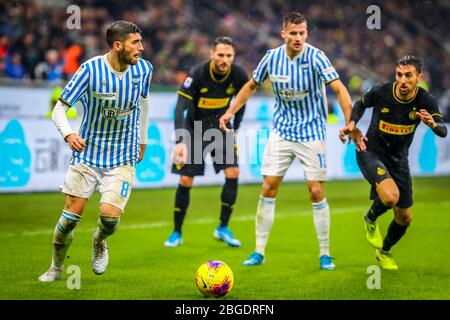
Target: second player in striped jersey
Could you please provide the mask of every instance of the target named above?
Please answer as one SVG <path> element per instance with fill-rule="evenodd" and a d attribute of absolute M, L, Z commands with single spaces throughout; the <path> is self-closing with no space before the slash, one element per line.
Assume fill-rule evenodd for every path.
<path fill-rule="evenodd" d="M 320 268 L 331 271 L 335 266 L 329 252 L 329 236 L 330 210 L 324 193 L 323 184 L 326 179 L 326 144 L 327 104 L 325 86 L 329 85 L 336 95 L 348 123 L 351 111 L 351 100 L 347 90 L 340 80 L 338 74 L 324 52 L 307 43 L 306 40 L 308 35 L 306 18 L 302 14 L 293 12 L 284 17 L 281 35 L 286 44 L 267 52 L 253 72 L 253 76 L 238 94 L 234 102 L 220 121 L 221 128 L 227 131 L 226 124 L 264 81 L 269 78 L 275 97 L 275 111 L 273 119 L 273 128 L 263 157 L 262 172 L 264 178 L 256 218 L 256 248 L 244 265 L 257 265 L 263 263 L 268 237 L 273 223 L 275 210 L 275 199 L 284 176 L 295 157 L 299 158 L 303 166 L 313 210 L 314 221 L 320 248 Z"/>
<path fill-rule="evenodd" d="M 106 238 L 116 231 L 121 215 L 130 196 L 135 174 L 135 165 L 144 157 L 147 141 L 149 92 L 153 69 L 151 63 L 139 58 L 143 50 L 141 31 L 135 24 L 125 21 L 116 21 L 106 31 L 106 39 L 111 49 L 107 54 L 90 59 L 82 65 L 64 89 L 53 111 L 52 118 L 57 128 L 73 152 L 72 158 L 66 178 L 61 188 L 65 196 L 65 205 L 54 231 L 52 263 L 48 271 L 38 278 L 43 282 L 50 282 L 60 279 L 67 250 L 72 241 L 74 230 L 79 222 L 88 199 L 97 188 L 101 194 L 98 224 L 93 236 L 92 249 L 92 268 L 95 274 L 103 274 L 106 270 L 109 260 Z M 66 117 L 67 110 L 77 104 L 79 128 L 72 129 Z"/>

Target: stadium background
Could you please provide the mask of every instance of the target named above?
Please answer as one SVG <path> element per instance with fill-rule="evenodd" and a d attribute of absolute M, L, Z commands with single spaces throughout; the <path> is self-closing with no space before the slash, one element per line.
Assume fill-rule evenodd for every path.
<path fill-rule="evenodd" d="M 0 194 L 0 284 L 0 299 L 200 299 L 192 278 L 196 268 L 207 259 L 222 259 L 232 267 L 237 281 L 229 299 L 450 299 L 450 271 L 445 259 L 450 253 L 447 243 L 449 231 L 450 155 L 449 138 L 437 139 L 426 126 L 420 125 L 410 152 L 410 163 L 415 176 L 426 175 L 432 178 L 414 177 L 413 226 L 395 252 L 401 269 L 399 274 L 383 274 L 382 290 L 372 291 L 366 288 L 367 266 L 375 263 L 372 252 L 365 243 L 361 214 L 369 206 L 367 182 L 357 179 L 327 183 L 327 197 L 332 207 L 332 244 L 338 267 L 336 275 L 319 273 L 316 263 L 316 240 L 311 223 L 311 209 L 299 166 L 291 168 L 289 180 L 298 182 L 283 185 L 277 204 L 277 216 L 268 250 L 270 257 L 263 269 L 249 270 L 239 266 L 254 245 L 254 214 L 259 185 L 242 185 L 231 225 L 243 244 L 240 252 L 212 242 L 211 234 L 217 223 L 220 186 L 192 189 L 192 203 L 185 224 L 185 245 L 171 252 L 161 245 L 171 231 L 174 189 L 158 187 L 175 185 L 177 177 L 169 173 L 173 111 L 176 99 L 175 90 L 193 64 L 207 59 L 211 41 L 218 35 L 232 35 L 237 47 L 237 62 L 250 73 L 265 51 L 282 43 L 279 34 L 282 13 L 294 9 L 304 12 L 309 20 L 309 42 L 325 51 L 335 66 L 354 99 L 376 82 L 392 79 L 394 62 L 403 54 L 415 54 L 423 59 L 425 80 L 422 84 L 437 98 L 448 122 L 450 99 L 450 40 L 448 36 L 450 9 L 448 1 L 272 1 L 180 1 L 52 1 L 48 0 L 20 1 L 0 0 Z M 104 35 L 108 24 L 119 18 L 136 22 L 143 29 L 145 57 L 155 65 L 149 145 L 144 163 L 138 169 L 137 185 L 144 189 L 133 191 L 120 232 L 110 240 L 111 267 L 105 277 L 98 278 L 90 272 L 90 240 L 97 217 L 98 193 L 90 200 L 70 252 L 70 264 L 78 265 L 83 271 L 82 290 L 68 290 L 64 281 L 48 287 L 40 286 L 35 279 L 47 266 L 51 251 L 52 230 L 60 212 L 63 201 L 61 193 L 28 193 L 24 191 L 56 191 L 64 176 L 71 155 L 48 117 L 58 92 L 84 60 L 107 51 Z M 242 127 L 262 133 L 261 140 L 252 140 L 247 154 L 250 163 L 240 167 L 245 171 L 241 181 L 260 182 L 258 157 L 263 149 L 265 128 L 271 128 L 272 97 L 267 87 L 251 100 Z M 328 163 L 333 180 L 362 177 L 354 162 L 354 149 L 338 142 L 337 131 L 342 125 L 342 118 L 331 93 L 329 97 L 330 126 Z M 367 6 L 377 4 L 381 10 L 381 30 L 369 30 L 366 26 Z M 81 29 L 67 29 L 67 7 L 73 4 L 81 8 Z M 222 184 L 223 178 L 210 172 L 198 183 Z M 381 226 L 385 230 L 391 217 L 382 217 Z M 288 286 L 278 279 L 299 281 Z"/>
<path fill-rule="evenodd" d="M 80 27 L 72 30 L 68 22 L 73 12 L 66 9 L 73 4 L 69 1 L 6 1 L 0 3 L 0 145 L 4 151 L 0 157 L 0 192 L 29 191 L 57 191 L 57 182 L 64 179 L 70 153 L 49 120 L 50 111 L 60 90 L 82 62 L 93 56 L 105 53 L 108 49 L 104 37 L 107 26 L 116 19 L 132 20 L 142 28 L 145 48 L 144 55 L 154 66 L 152 107 L 150 113 L 150 142 L 146 158 L 138 167 L 136 188 L 175 186 L 178 178 L 170 173 L 171 155 L 173 144 L 173 114 L 176 102 L 175 90 L 195 63 L 206 60 L 213 39 L 220 35 L 232 35 L 237 47 L 236 62 L 244 67 L 249 75 L 267 49 L 277 46 L 282 42 L 279 36 L 281 13 L 296 8 L 293 1 L 215 1 L 213 5 L 207 1 L 112 1 L 79 1 L 75 3 L 80 9 Z M 443 113 L 448 115 L 450 102 L 450 75 L 449 41 L 445 33 L 450 6 L 445 0 L 437 3 L 399 1 L 373 2 L 381 8 L 381 30 L 369 30 L 366 25 L 369 16 L 366 3 L 359 1 L 347 1 L 337 7 L 334 1 L 303 1 L 299 8 L 309 19 L 310 43 L 324 50 L 331 59 L 354 100 L 375 83 L 393 78 L 393 63 L 403 54 L 415 54 L 423 59 L 425 80 L 422 84 L 438 98 Z M 238 142 L 242 167 L 241 182 L 259 182 L 261 158 L 269 130 L 273 104 L 269 86 L 267 86 L 258 92 L 260 96 L 250 100 Z M 439 139 L 421 125 L 412 148 L 410 163 L 414 175 L 450 174 L 450 144 L 448 139 Z M 330 125 L 328 135 L 328 153 L 334 157 L 328 164 L 331 178 L 362 178 L 355 160 L 353 145 L 343 147 L 337 139 L 337 131 L 342 125 L 342 115 L 334 95 L 329 94 Z M 223 179 L 209 168 L 208 175 L 197 180 L 197 184 L 218 184 Z M 302 168 L 296 162 L 285 179 L 292 181 L 303 180 Z"/>

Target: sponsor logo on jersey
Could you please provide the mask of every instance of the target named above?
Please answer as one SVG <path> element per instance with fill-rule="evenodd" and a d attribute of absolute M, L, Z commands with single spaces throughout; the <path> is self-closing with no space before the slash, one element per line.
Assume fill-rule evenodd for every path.
<path fill-rule="evenodd" d="M 102 110 L 102 114 L 105 119 L 114 119 L 117 117 L 118 113 L 118 108 L 116 107 L 103 107 Z"/>
<path fill-rule="evenodd" d="M 200 93 L 204 93 L 208 92 L 208 88 L 205 87 L 200 89 Z"/>
<path fill-rule="evenodd" d="M 114 119 L 121 120 L 133 113 L 134 108 L 133 104 L 132 106 L 124 110 L 119 110 L 119 108 L 117 107 L 103 107 L 102 110 L 102 114 L 105 119 L 110 119 L 108 120 Z"/>
<path fill-rule="evenodd" d="M 385 170 L 383 168 L 379 167 L 377 167 L 377 173 L 380 177 L 381 176 L 385 174 Z"/>
<path fill-rule="evenodd" d="M 138 87 L 141 81 L 141 80 L 140 76 L 133 76 L 132 79 L 132 86 L 134 87 Z"/>
<path fill-rule="evenodd" d="M 290 82 L 290 76 L 286 75 L 275 75 L 271 74 L 270 77 L 270 81 L 275 82 L 283 83 L 287 83 Z"/>
<path fill-rule="evenodd" d="M 390 109 L 386 107 L 385 107 L 381 109 L 381 112 L 384 113 L 389 113 L 390 111 Z"/>
<path fill-rule="evenodd" d="M 410 134 L 414 132 L 415 125 L 414 124 L 410 125 L 403 125 L 393 124 L 380 120 L 379 125 L 379 130 L 386 133 L 396 135 L 405 135 Z"/>
<path fill-rule="evenodd" d="M 279 95 L 285 100 L 303 99 L 308 94 L 308 90 L 299 92 L 295 91 L 291 89 L 283 89 L 279 91 Z"/>
<path fill-rule="evenodd" d="M 104 92 L 106 93 L 98 92 L 93 92 L 94 97 L 95 97 L 102 100 L 116 100 L 116 93 L 114 92 Z"/>
<path fill-rule="evenodd" d="M 201 97 L 198 103 L 198 107 L 200 108 L 209 109 L 217 109 L 227 107 L 230 100 L 230 98 L 207 98 Z"/>

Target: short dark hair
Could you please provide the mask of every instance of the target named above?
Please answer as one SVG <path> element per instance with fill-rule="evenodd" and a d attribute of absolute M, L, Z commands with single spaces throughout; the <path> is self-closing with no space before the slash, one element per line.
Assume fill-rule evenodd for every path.
<path fill-rule="evenodd" d="M 420 59 L 412 55 L 406 55 L 399 59 L 396 63 L 396 67 L 402 65 L 411 65 L 415 67 L 418 73 L 421 73 L 422 71 L 422 63 Z"/>
<path fill-rule="evenodd" d="M 235 47 L 235 46 L 231 37 L 227 36 L 220 36 L 216 38 L 213 43 L 214 44 L 214 48 L 219 44 L 224 44 L 232 46 L 234 49 Z"/>
<path fill-rule="evenodd" d="M 283 18 L 283 26 L 286 27 L 289 23 L 296 24 L 306 23 L 307 21 L 306 17 L 302 14 L 297 12 L 293 12 L 286 14 Z"/>
<path fill-rule="evenodd" d="M 135 24 L 131 22 L 127 21 L 116 21 L 111 24 L 111 26 L 107 29 L 106 34 L 106 40 L 111 49 L 112 47 L 114 42 L 117 41 L 124 41 L 130 33 L 137 33 L 141 34 L 141 29 Z"/>

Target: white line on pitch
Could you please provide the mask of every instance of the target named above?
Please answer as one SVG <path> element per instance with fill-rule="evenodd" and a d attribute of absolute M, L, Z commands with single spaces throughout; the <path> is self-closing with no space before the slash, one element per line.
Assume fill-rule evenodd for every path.
<path fill-rule="evenodd" d="M 121 225 L 119 228 L 124 230 L 129 229 L 146 229 L 168 227 L 172 226 L 172 221 L 157 221 L 159 222 L 134 224 L 129 224 Z M 0 234 L 0 238 L 5 238 L 21 236 L 33 236 L 49 234 L 53 234 L 53 229 L 45 229 L 47 230 L 26 231 L 19 233 L 12 233 Z M 352 207 L 335 208 L 331 207 L 331 215 L 339 214 L 346 214 L 359 212 L 361 213 L 365 210 L 367 210 L 367 206 L 354 206 Z M 297 212 L 281 213 L 275 213 L 276 219 L 283 218 L 312 215 L 312 210 L 301 210 Z M 210 219 L 197 219 L 189 221 L 186 221 L 186 224 L 212 224 L 218 221 L 215 219 Z M 243 222 L 255 220 L 255 214 L 250 215 L 234 216 L 233 221 L 239 221 Z M 450 201 L 441 201 L 437 202 L 429 201 L 420 201 L 413 206 L 418 207 L 427 205 L 431 202 L 437 205 L 449 205 Z M 85 229 L 81 229 L 76 232 L 92 232 L 92 230 Z"/>
<path fill-rule="evenodd" d="M 130 229 L 146 229 L 168 227 L 172 224 L 172 221 L 157 221 L 159 222 L 120 225 L 122 226 L 118 227 L 123 230 Z M 44 230 L 26 231 L 19 233 L 13 233 L 1 234 L 0 238 L 14 237 L 21 236 L 33 236 L 49 234 L 53 234 L 53 229 L 48 229 Z M 276 213 L 276 218 L 283 218 L 299 216 L 303 216 L 312 215 L 312 210 L 300 210 L 302 211 L 287 213 Z M 364 210 L 364 207 L 349 207 L 345 208 L 341 208 L 331 209 L 332 214 L 342 214 L 358 212 Z M 218 221 L 217 219 L 207 218 L 209 219 L 202 218 L 184 222 L 189 225 L 192 224 L 212 224 Z M 255 219 L 255 214 L 250 215 L 246 215 L 238 216 L 233 217 L 233 221 L 238 221 L 242 222 L 251 221 Z M 80 229 L 76 232 L 90 232 L 93 230 L 84 229 Z"/>

